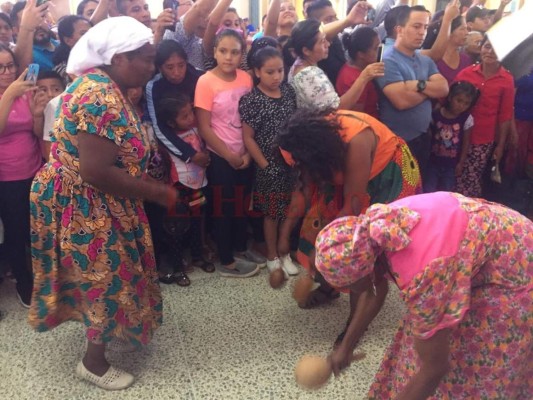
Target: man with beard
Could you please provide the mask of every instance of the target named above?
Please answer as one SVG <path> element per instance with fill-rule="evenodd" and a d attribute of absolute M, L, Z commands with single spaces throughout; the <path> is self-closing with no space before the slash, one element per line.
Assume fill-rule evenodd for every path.
<path fill-rule="evenodd" d="M 39 65 L 41 71 L 50 70 L 54 67 L 52 59 L 54 53 L 59 43 L 56 39 L 52 38 L 52 32 L 45 19 L 33 32 L 33 62 Z M 13 24 L 14 32 L 18 33 L 21 28 L 21 22 L 23 9 L 26 5 L 26 1 L 16 3 L 11 14 L 11 19 Z"/>

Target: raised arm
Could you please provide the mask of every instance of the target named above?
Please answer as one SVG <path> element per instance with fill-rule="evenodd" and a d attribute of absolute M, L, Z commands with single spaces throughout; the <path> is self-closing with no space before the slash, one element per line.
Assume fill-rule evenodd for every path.
<path fill-rule="evenodd" d="M 111 1 L 112 2 L 116 0 L 99 0 L 98 4 L 90 18 L 90 21 L 95 25 L 100 22 L 107 18 L 109 14 L 109 9 L 111 5 Z"/>
<path fill-rule="evenodd" d="M 48 5 L 46 2 L 38 7 L 36 5 L 36 0 L 29 0 L 22 12 L 16 46 L 14 50 L 14 54 L 18 65 L 18 72 L 19 74 L 26 69 L 29 64 L 33 62 L 33 39 L 34 33 L 37 27 L 44 22 L 44 17 L 48 11 Z"/>
<path fill-rule="evenodd" d="M 212 12 L 209 17 L 209 21 L 207 27 L 203 40 L 203 45 L 205 53 L 208 57 L 212 57 L 214 54 L 214 45 L 215 41 L 216 33 L 225 15 L 233 0 L 220 0 Z"/>
<path fill-rule="evenodd" d="M 442 59 L 445 53 L 449 41 L 451 30 L 451 24 L 453 20 L 460 15 L 459 0 L 452 0 L 446 7 L 443 17 L 440 30 L 431 49 L 421 50 L 420 53 L 427 56 L 431 58 L 436 62 Z"/>
<path fill-rule="evenodd" d="M 347 16 L 342 20 L 332 22 L 324 26 L 324 30 L 326 34 L 327 39 L 331 41 L 334 37 L 347 28 L 362 24 L 369 24 L 366 20 L 367 10 L 372 7 L 365 1 L 358 1 Z"/>
<path fill-rule="evenodd" d="M 183 26 L 185 33 L 189 36 L 193 35 L 198 25 L 203 24 L 203 20 L 212 12 L 215 7 L 217 0 L 199 0 L 193 4 L 190 10 L 185 13 L 183 17 Z"/>
<path fill-rule="evenodd" d="M 280 11 L 281 5 L 281 0 L 272 0 L 267 12 L 267 16 L 265 22 L 264 36 L 277 37 L 277 30 Z"/>
<path fill-rule="evenodd" d="M 501 0 L 500 4 L 495 14 L 494 15 L 493 21 L 493 25 L 497 23 L 503 16 L 504 11 L 508 4 L 510 4 L 512 0 Z"/>

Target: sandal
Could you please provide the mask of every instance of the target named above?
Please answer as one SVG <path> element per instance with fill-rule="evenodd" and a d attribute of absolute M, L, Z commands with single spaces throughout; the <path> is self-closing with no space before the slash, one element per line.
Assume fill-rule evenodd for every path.
<path fill-rule="evenodd" d="M 212 273 L 216 271 L 215 265 L 204 258 L 200 258 L 198 259 L 192 260 L 191 265 L 195 267 L 200 268 L 205 272 L 208 273 Z"/>
<path fill-rule="evenodd" d="M 315 289 L 310 293 L 305 302 L 298 304 L 300 308 L 305 309 L 309 309 L 313 308 L 330 303 L 332 301 L 340 297 L 340 293 L 332 288 L 326 289 L 327 290 L 322 289 L 322 286 Z"/>
<path fill-rule="evenodd" d="M 174 280 L 179 286 L 186 287 L 190 285 L 191 283 L 189 278 L 185 272 L 178 272 L 174 274 L 173 273 Z"/>
<path fill-rule="evenodd" d="M 176 281 L 173 273 L 167 273 L 167 274 L 159 276 L 159 282 L 166 284 L 172 284 Z"/>

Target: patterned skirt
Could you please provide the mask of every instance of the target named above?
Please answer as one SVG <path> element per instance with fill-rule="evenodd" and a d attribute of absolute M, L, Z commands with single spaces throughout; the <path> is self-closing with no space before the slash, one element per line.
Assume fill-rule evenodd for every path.
<path fill-rule="evenodd" d="M 105 343 L 116 337 L 126 340 L 135 345 L 148 344 L 153 333 L 162 323 L 162 301 L 155 264 L 152 240 L 147 218 L 141 201 L 111 197 L 57 170 L 49 164 L 35 176 L 30 197 L 31 227 L 31 248 L 34 277 L 34 287 L 29 317 L 30 324 L 38 331 L 47 331 L 67 321 L 74 320 L 85 324 L 87 340 L 97 344 Z"/>
<path fill-rule="evenodd" d="M 422 185 L 418 163 L 411 153 L 407 145 L 402 139 L 398 137 L 398 144 L 391 160 L 380 173 L 368 182 L 367 190 L 369 201 L 365 208 L 372 204 L 379 203 L 388 203 L 409 196 L 421 193 Z M 299 246 L 297 254 L 298 262 L 311 273 L 309 257 L 314 250 L 316 238 L 319 232 L 337 216 L 343 205 L 343 185 L 327 185 L 320 190 L 315 186 L 311 191 L 311 204 L 304 217 L 303 223 L 300 234 Z"/>
<path fill-rule="evenodd" d="M 533 387 L 533 289 L 518 295 L 513 291 L 492 285 L 472 289 L 470 308 L 461 324 L 451 330 L 450 349 L 450 370 L 441 382 L 435 394 L 428 399 L 454 399 L 527 400 L 531 399 Z M 389 400 L 395 398 L 419 369 L 418 356 L 416 352 L 408 318 L 406 317 L 401 323 L 390 347 L 387 351 L 369 392 L 369 399 Z"/>

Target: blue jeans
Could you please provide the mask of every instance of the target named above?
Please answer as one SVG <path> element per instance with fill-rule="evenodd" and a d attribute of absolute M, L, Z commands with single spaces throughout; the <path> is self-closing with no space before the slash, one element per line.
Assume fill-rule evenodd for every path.
<path fill-rule="evenodd" d="M 445 166 L 435 163 L 430 160 L 427 165 L 423 180 L 423 188 L 425 193 L 440 191 L 455 191 L 456 185 L 455 168 L 451 166 Z"/>

